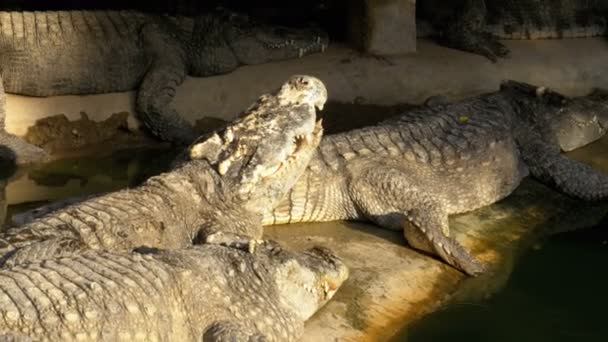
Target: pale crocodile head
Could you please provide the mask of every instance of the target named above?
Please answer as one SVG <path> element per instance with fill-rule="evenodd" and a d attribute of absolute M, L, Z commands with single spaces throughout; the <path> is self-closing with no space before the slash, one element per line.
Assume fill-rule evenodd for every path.
<path fill-rule="evenodd" d="M 308 164 L 322 137 L 321 121 L 316 122 L 316 109 L 322 109 L 327 97 L 326 88 L 319 79 L 309 76 L 296 75 L 291 77 L 281 88 L 272 94 L 263 95 L 236 120 L 223 129 L 197 140 L 188 150 L 190 160 L 206 160 L 215 168 L 222 179 L 223 188 L 240 200 L 245 208 L 255 212 L 271 209 L 295 183 Z"/>
<path fill-rule="evenodd" d="M 293 252 L 282 248 L 276 242 L 267 241 L 255 253 L 265 253 L 273 264 L 273 278 L 277 286 L 281 302 L 301 319 L 305 321 L 330 300 L 349 275 L 349 270 L 342 260 L 329 249 L 317 246 L 302 252 Z"/>
<path fill-rule="evenodd" d="M 531 110 L 526 117 L 533 124 L 544 134 L 544 138 L 558 145 L 564 151 L 570 151 L 582 147 L 603 137 L 608 129 L 608 92 L 596 89 L 588 95 L 577 97 L 568 97 L 551 89 L 509 80 L 501 84 L 501 90 L 515 90 L 524 95 L 522 101 L 526 102 L 526 106 Z"/>
<path fill-rule="evenodd" d="M 224 11 L 218 11 L 212 14 L 197 18 L 193 31 L 190 53 L 192 59 L 190 73 L 196 76 L 201 76 L 231 71 L 239 65 L 252 65 L 287 59 L 297 58 L 310 54 L 324 51 L 328 44 L 328 34 L 318 28 L 293 28 L 263 24 L 255 21 L 245 15 Z"/>

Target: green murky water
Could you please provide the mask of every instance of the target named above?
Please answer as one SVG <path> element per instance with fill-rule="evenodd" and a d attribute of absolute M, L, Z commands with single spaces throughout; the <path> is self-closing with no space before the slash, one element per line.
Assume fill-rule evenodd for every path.
<path fill-rule="evenodd" d="M 594 229 L 556 235 L 544 243 L 540 249 L 532 250 L 520 261 L 504 289 L 490 299 L 474 303 L 454 303 L 445 309 L 432 314 L 413 324 L 392 341 L 431 341 L 503 342 L 512 341 L 608 341 L 608 326 L 606 312 L 608 305 L 608 230 L 604 228 L 608 223 L 605 219 L 603 224 Z"/>
<path fill-rule="evenodd" d="M 11 215 L 40 205 L 55 200 L 80 195 L 111 191 L 137 185 L 152 175 L 158 174 L 166 170 L 176 155 L 175 151 L 159 149 L 131 149 L 117 152 L 110 154 L 60 160 L 41 165 L 18 169 L 9 175 L 1 175 L 0 180 L 0 220 L 6 215 L 5 225 L 9 223 Z"/>

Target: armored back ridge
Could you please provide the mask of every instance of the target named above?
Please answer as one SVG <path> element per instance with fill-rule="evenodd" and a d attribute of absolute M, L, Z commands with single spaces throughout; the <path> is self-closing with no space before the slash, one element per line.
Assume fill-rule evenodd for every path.
<path fill-rule="evenodd" d="M 59 255 L 67 255 L 85 249 L 98 249 L 125 251 L 142 246 L 162 248 L 179 248 L 200 240 L 221 243 L 227 237 L 234 240 L 236 235 L 247 243 L 262 236 L 261 217 L 272 209 L 304 171 L 321 139 L 322 133 L 320 121 L 315 124 L 316 108 L 322 108 L 328 96 L 325 87 L 318 79 L 308 76 L 293 76 L 275 93 L 262 96 L 236 120 L 223 129 L 196 140 L 180 158 L 173 170 L 151 178 L 140 186 L 90 198 L 58 209 L 23 225 L 9 229 L 0 239 L 2 262 L 12 265 Z M 43 214 L 45 210 L 39 210 L 38 215 Z"/>
<path fill-rule="evenodd" d="M 327 35 L 319 30 L 309 29 L 293 29 L 259 24 L 246 17 L 223 11 L 208 13 L 194 19 L 182 17 L 171 17 L 128 11 L 48 11 L 44 12 L 0 12 L 0 80 L 6 92 L 32 96 L 44 96 L 117 92 L 137 89 L 136 112 L 146 127 L 159 138 L 181 144 L 189 144 L 198 136 L 190 124 L 170 106 L 177 88 L 188 74 L 195 76 L 207 76 L 230 72 L 240 65 L 262 63 L 280 59 L 293 58 L 324 50 L 327 45 Z M 42 151 L 34 147 L 26 148 L 24 143 L 11 136 L 0 141 L 14 150 L 19 157 L 17 162 L 29 162 L 41 159 Z M 4 113 L 4 92 L 0 90 L 0 113 Z M 4 115 L 0 119 L 4 124 Z"/>
<path fill-rule="evenodd" d="M 410 246 L 441 256 L 444 261 L 474 276 L 485 269 L 449 234 L 448 215 L 466 212 L 495 202 L 509 195 L 529 172 L 538 179 L 570 195 L 586 199 L 605 198 L 608 194 L 608 177 L 583 164 L 560 155 L 559 136 L 569 135 L 555 131 L 549 125 L 553 118 L 578 118 L 581 108 L 599 113 L 605 112 L 606 102 L 594 95 L 570 99 L 546 88 L 507 80 L 498 91 L 450 104 L 439 104 L 408 111 L 397 117 L 373 126 L 325 137 L 306 171 L 273 212 L 264 217 L 263 224 L 326 221 L 345 219 L 366 219 L 386 228 L 403 231 Z M 588 142 L 598 135 L 594 134 L 582 139 Z"/>

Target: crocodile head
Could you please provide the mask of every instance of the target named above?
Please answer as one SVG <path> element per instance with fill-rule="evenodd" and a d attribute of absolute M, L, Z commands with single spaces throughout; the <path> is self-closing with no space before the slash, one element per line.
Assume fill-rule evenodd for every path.
<path fill-rule="evenodd" d="M 245 208 L 258 212 L 264 209 L 271 209 L 295 183 L 308 164 L 321 139 L 322 133 L 321 121 L 316 121 L 316 109 L 322 109 L 327 97 L 326 88 L 319 79 L 309 76 L 296 75 L 289 78 L 280 89 L 272 94 L 263 95 L 236 120 L 223 129 L 196 141 L 188 150 L 190 160 L 205 160 L 211 164 L 222 178 L 223 188 L 229 189 L 228 193 L 236 196 Z"/>
<path fill-rule="evenodd" d="M 308 54 L 324 51 L 328 44 L 328 37 L 326 33 L 320 30 L 311 28 L 290 28 L 282 26 L 274 26 L 257 23 L 242 15 L 233 15 L 225 32 L 226 40 L 232 49 L 240 63 L 250 65 L 285 59 L 298 58 Z"/>
<path fill-rule="evenodd" d="M 541 87 L 509 80 L 501 83 L 501 90 L 517 92 L 516 100 L 521 102 L 525 108 L 525 118 L 544 133 L 544 138 L 558 145 L 564 151 L 570 151 L 586 145 L 599 139 L 608 131 L 608 91 L 596 90 L 587 95 L 578 97 L 568 97 L 546 87 Z"/>
<path fill-rule="evenodd" d="M 597 89 L 590 94 L 583 96 L 570 98 L 566 100 L 564 105 L 559 109 L 554 117 L 549 120 L 551 129 L 554 133 L 560 148 L 564 151 L 570 151 L 586 145 L 602 138 L 608 129 L 608 92 Z"/>
<path fill-rule="evenodd" d="M 282 248 L 275 242 L 266 240 L 264 245 L 257 253 L 263 253 L 267 255 L 274 267 L 273 279 L 277 285 L 280 300 L 291 311 L 303 320 L 307 320 L 320 308 L 330 300 L 349 275 L 349 270 L 342 260 L 326 248 L 317 246 L 302 252 L 293 252 Z"/>
<path fill-rule="evenodd" d="M 239 65 L 252 65 L 287 59 L 297 58 L 310 54 L 324 51 L 328 44 L 328 34 L 318 28 L 293 28 L 269 25 L 257 22 L 245 15 L 224 11 L 219 12 L 197 18 L 194 26 L 190 51 L 191 61 L 191 68 L 190 73 L 195 76 L 202 76 L 232 71 Z"/>

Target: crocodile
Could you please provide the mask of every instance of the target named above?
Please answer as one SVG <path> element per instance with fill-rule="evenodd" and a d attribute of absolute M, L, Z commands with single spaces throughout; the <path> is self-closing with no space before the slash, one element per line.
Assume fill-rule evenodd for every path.
<path fill-rule="evenodd" d="M 498 91 L 444 105 L 423 106 L 382 122 L 377 125 L 325 136 L 305 172 L 282 201 L 263 220 L 263 225 L 341 220 L 367 220 L 385 228 L 402 231 L 408 243 L 414 248 L 437 255 L 447 263 L 471 275 L 482 274 L 487 267 L 477 260 L 457 241 L 450 237 L 448 215 L 467 212 L 493 203 L 509 195 L 529 173 L 537 179 L 569 195 L 589 200 L 605 198 L 608 193 L 608 176 L 560 154 L 560 141 L 570 147 L 587 143 L 597 136 L 590 133 L 586 139 L 571 139 L 562 130 L 567 127 L 568 118 L 587 118 L 599 128 L 608 124 L 608 101 L 592 97 L 568 98 L 550 89 L 513 81 L 504 81 Z M 549 125 L 554 120 L 562 124 Z M 581 132 L 573 130 L 572 136 Z"/>
<path fill-rule="evenodd" d="M 11 227 L 0 236 L 0 258 L 5 267 L 55 256 L 66 255 L 88 249 L 126 251 L 141 247 L 176 249 L 195 242 L 220 243 L 226 239 L 220 233 L 225 233 L 230 238 L 240 237 L 250 244 L 263 236 L 261 222 L 264 212 L 271 210 L 304 171 L 321 139 L 322 133 L 321 121 L 316 122 L 316 109 L 322 109 L 327 97 L 326 88 L 320 80 L 311 76 L 293 75 L 273 94 L 264 94 L 234 121 L 221 130 L 200 138 L 184 151 L 170 171 L 150 178 L 139 186 L 88 198 L 51 212 L 22 226 Z"/>
<path fill-rule="evenodd" d="M 417 2 L 417 17 L 422 26 L 426 23 L 430 28 L 420 27 L 418 37 L 433 35 L 438 36 L 438 42 L 446 46 L 484 56 L 495 63 L 500 58 L 508 56 L 509 50 L 498 39 L 514 40 L 527 39 L 575 38 L 605 36 L 608 25 L 608 0 L 515 0 L 511 1 L 489 0 L 437 1 L 436 0 Z"/>
<path fill-rule="evenodd" d="M 340 258 L 324 247 L 316 247 L 300 252 L 290 251 L 271 241 L 266 241 L 252 253 L 228 246 L 205 244 L 174 250 L 153 250 L 142 252 L 85 251 L 81 254 L 29 263 L 0 271 L 0 340 L 23 341 L 210 341 L 295 341 L 303 334 L 304 322 L 328 301 L 348 277 L 348 269 Z"/>
<path fill-rule="evenodd" d="M 130 11 L 70 11 L 0 12 L 0 80 L 6 92 L 39 97 L 73 94 L 92 94 L 136 90 L 136 115 L 156 137 L 182 145 L 188 145 L 198 137 L 193 127 L 170 106 L 177 88 L 187 76 L 202 77 L 227 73 L 241 66 L 299 57 L 324 50 L 328 43 L 328 35 L 318 28 L 290 28 L 259 23 L 243 15 L 223 10 L 216 10 L 193 18 L 173 17 Z M 12 136 L 8 142 L 3 124 L 0 128 L 0 143 L 10 147 L 26 161 L 40 159 L 40 150 L 34 147 L 27 147 L 24 142 Z M 4 113 L 4 94 L 0 90 L 0 113 Z"/>

